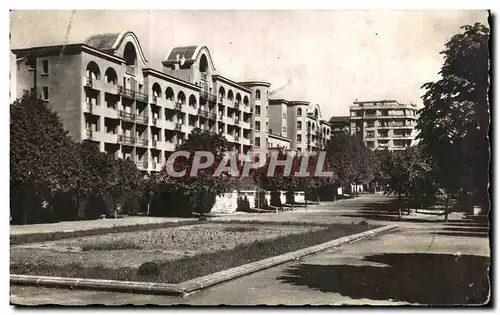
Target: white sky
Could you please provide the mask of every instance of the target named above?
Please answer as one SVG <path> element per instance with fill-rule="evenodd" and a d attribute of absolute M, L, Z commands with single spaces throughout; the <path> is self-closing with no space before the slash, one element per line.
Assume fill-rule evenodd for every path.
<path fill-rule="evenodd" d="M 421 84 L 436 79 L 442 63 L 439 53 L 450 38 L 458 32 L 461 25 L 479 22 L 487 25 L 487 11 L 319 11 L 75 11 L 69 31 L 68 26 L 73 11 L 11 11 L 11 48 L 82 42 L 90 35 L 96 33 L 130 30 L 136 33 L 148 58 L 151 67 L 161 70 L 161 62 L 169 50 L 175 46 L 203 44 L 208 46 L 218 72 L 236 81 L 253 79 L 267 81 L 272 84 L 271 89 L 284 88 L 276 95 L 291 100 L 304 100 L 320 104 L 325 120 L 334 115 L 348 115 L 349 106 L 355 100 L 388 98 L 420 104 Z"/>

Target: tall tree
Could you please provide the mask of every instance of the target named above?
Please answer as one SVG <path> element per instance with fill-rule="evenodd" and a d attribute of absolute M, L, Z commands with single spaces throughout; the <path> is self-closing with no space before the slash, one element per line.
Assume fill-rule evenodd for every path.
<path fill-rule="evenodd" d="M 422 86 L 426 91 L 423 97 L 424 108 L 419 112 L 420 116 L 418 122 L 419 136 L 426 151 L 437 166 L 436 172 L 437 180 L 448 196 L 455 196 L 460 193 L 472 193 L 485 210 L 489 208 L 488 187 L 489 145 L 488 141 L 489 123 L 489 101 L 488 97 L 489 85 L 489 29 L 480 23 L 463 26 L 460 33 L 453 36 L 441 53 L 445 60 L 440 72 L 441 79 L 435 82 L 429 82 Z"/>
<path fill-rule="evenodd" d="M 71 140 L 59 119 L 57 114 L 47 107 L 45 102 L 37 98 L 36 94 L 26 94 L 20 99 L 15 101 L 10 107 L 10 183 L 12 200 L 11 209 L 14 222 L 24 223 L 28 221 L 31 209 L 37 206 L 29 201 L 39 199 L 48 202 L 52 201 L 55 196 L 63 192 L 71 191 L 75 186 L 74 179 L 80 164 L 75 144 Z"/>

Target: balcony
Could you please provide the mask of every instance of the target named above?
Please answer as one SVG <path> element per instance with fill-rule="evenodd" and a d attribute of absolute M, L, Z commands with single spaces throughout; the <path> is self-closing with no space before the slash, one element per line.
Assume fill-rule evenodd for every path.
<path fill-rule="evenodd" d="M 157 148 L 158 146 L 158 140 L 152 140 L 151 146 L 154 148 Z"/>
<path fill-rule="evenodd" d="M 148 140 L 147 138 L 143 138 L 141 137 L 136 139 L 136 144 L 143 147 L 147 147 L 148 145 Z"/>
<path fill-rule="evenodd" d="M 136 71 L 135 66 L 131 65 L 126 65 L 126 73 L 130 75 L 134 75 L 135 77 Z"/>
<path fill-rule="evenodd" d="M 121 93 L 123 97 L 126 97 L 131 99 L 135 99 L 135 90 L 126 88 L 121 87 L 122 92 Z"/>
<path fill-rule="evenodd" d="M 118 139 L 119 142 L 124 145 L 135 145 L 136 141 L 136 138 L 128 136 L 122 135 L 120 135 Z"/>
<path fill-rule="evenodd" d="M 91 129 L 86 129 L 85 135 L 85 139 L 90 140 L 92 139 L 93 135 L 93 130 Z"/>
<path fill-rule="evenodd" d="M 239 135 L 235 135 L 234 137 L 234 141 L 237 142 L 239 142 L 240 138 L 240 136 Z"/>
<path fill-rule="evenodd" d="M 156 126 L 158 123 L 158 118 L 154 117 L 152 119 L 152 125 Z"/>
<path fill-rule="evenodd" d="M 148 95 L 148 94 L 140 92 L 136 92 L 135 95 L 136 93 L 136 100 L 139 101 L 146 103 L 148 103 L 149 96 Z"/>
<path fill-rule="evenodd" d="M 149 117 L 146 115 L 141 115 L 139 114 L 135 116 L 135 120 L 137 123 L 148 124 L 149 122 Z"/>
<path fill-rule="evenodd" d="M 157 104 L 158 98 L 157 96 L 152 96 L 151 103 L 153 104 Z"/>
<path fill-rule="evenodd" d="M 182 130 L 182 124 L 178 123 L 175 123 L 175 130 L 180 131 Z"/>
<path fill-rule="evenodd" d="M 137 169 L 138 168 L 143 170 L 147 170 L 148 168 L 148 162 L 146 161 L 140 161 L 136 162 Z"/>
<path fill-rule="evenodd" d="M 207 73 L 203 72 L 199 73 L 201 74 L 201 78 L 202 80 L 207 81 Z"/>
<path fill-rule="evenodd" d="M 183 103 L 181 102 L 176 102 L 175 105 L 174 110 L 181 111 L 182 111 L 182 109 Z"/>
<path fill-rule="evenodd" d="M 235 119 L 234 122 L 235 125 L 239 125 L 240 124 L 240 120 L 239 119 Z"/>
<path fill-rule="evenodd" d="M 124 120 L 128 121 L 135 122 L 135 114 L 130 113 L 123 110 L 120 110 L 119 113 L 119 117 Z"/>
<path fill-rule="evenodd" d="M 239 109 L 240 105 L 240 103 L 238 102 L 234 102 L 234 108 Z"/>
<path fill-rule="evenodd" d="M 209 118 L 208 117 L 209 112 L 201 109 L 202 108 L 198 109 L 198 115 L 201 117 Z"/>
<path fill-rule="evenodd" d="M 90 87 L 92 88 L 93 86 L 93 79 L 90 77 L 84 77 L 85 86 Z"/>
<path fill-rule="evenodd" d="M 207 100 L 211 102 L 216 102 L 216 95 L 210 93 L 205 91 L 200 91 L 200 97 L 203 99 Z"/>

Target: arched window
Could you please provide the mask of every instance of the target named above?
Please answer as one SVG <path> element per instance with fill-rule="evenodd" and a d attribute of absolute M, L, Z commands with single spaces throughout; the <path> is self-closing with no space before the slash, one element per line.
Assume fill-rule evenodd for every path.
<path fill-rule="evenodd" d="M 236 104 L 240 104 L 241 102 L 241 97 L 240 93 L 237 93 L 236 96 L 236 100 L 235 98 Z"/>
<path fill-rule="evenodd" d="M 261 92 L 258 88 L 255 92 L 255 99 L 260 99 L 261 97 Z"/>
<path fill-rule="evenodd" d="M 219 90 L 219 97 L 221 101 L 225 98 L 226 94 L 225 96 L 225 91 L 224 87 L 221 86 Z"/>
<path fill-rule="evenodd" d="M 152 92 L 153 96 L 158 98 L 161 97 L 162 94 L 160 85 L 158 83 L 154 83 L 152 87 Z"/>
<path fill-rule="evenodd" d="M 116 85 L 118 81 L 118 79 L 116 71 L 112 68 L 111 67 L 107 69 L 105 73 L 105 81 L 106 83 Z"/>
<path fill-rule="evenodd" d="M 86 69 L 87 77 L 91 78 L 93 80 L 100 80 L 100 70 L 98 66 L 95 62 L 91 61 L 87 66 Z"/>
<path fill-rule="evenodd" d="M 197 102 L 196 97 L 193 95 L 192 94 L 189 98 L 189 106 L 196 108 Z"/>
<path fill-rule="evenodd" d="M 315 118 L 318 118 L 318 110 L 316 107 L 315 112 Z"/>
<path fill-rule="evenodd" d="M 245 96 L 243 100 L 244 105 L 247 106 L 248 106 L 249 102 L 249 100 L 247 96 Z"/>
<path fill-rule="evenodd" d="M 178 93 L 177 100 L 178 102 L 182 104 L 185 104 L 186 98 L 185 94 L 181 91 Z"/>
<path fill-rule="evenodd" d="M 174 92 L 172 88 L 168 87 L 167 88 L 165 91 L 165 98 L 168 100 L 173 101 L 174 99 Z"/>
<path fill-rule="evenodd" d="M 134 45 L 130 42 L 128 42 L 125 47 L 124 50 L 124 56 L 125 62 L 127 66 L 134 66 L 136 65 L 137 55 Z"/>
<path fill-rule="evenodd" d="M 208 62 L 207 58 L 205 54 L 203 54 L 200 59 L 199 67 L 199 71 L 203 73 L 206 73 L 208 68 Z"/>
<path fill-rule="evenodd" d="M 229 90 L 228 93 L 228 99 L 229 101 L 233 101 L 234 97 L 232 90 Z"/>
<path fill-rule="evenodd" d="M 302 116 L 302 108 L 299 107 L 297 110 L 297 116 Z"/>

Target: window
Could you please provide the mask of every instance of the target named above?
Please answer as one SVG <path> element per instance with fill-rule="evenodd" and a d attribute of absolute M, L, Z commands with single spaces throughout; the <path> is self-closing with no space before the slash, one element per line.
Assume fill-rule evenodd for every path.
<path fill-rule="evenodd" d="M 255 99 L 260 99 L 261 98 L 261 94 L 260 90 L 257 89 L 255 93 Z"/>
<path fill-rule="evenodd" d="M 256 115 L 260 115 L 260 106 L 256 105 L 255 108 L 255 113 Z"/>
<path fill-rule="evenodd" d="M 260 131 L 260 129 L 261 125 L 260 127 L 260 123 L 261 122 L 257 121 L 255 123 L 255 129 L 256 131 Z"/>
<path fill-rule="evenodd" d="M 297 135 L 297 142 L 302 142 L 301 135 L 299 135 L 301 134 Z"/>
<path fill-rule="evenodd" d="M 49 72 L 49 60 L 43 60 L 42 63 L 42 74 L 48 74 Z"/>
<path fill-rule="evenodd" d="M 297 116 L 302 116 L 302 110 L 303 109 L 299 108 L 297 110 Z"/>
<path fill-rule="evenodd" d="M 49 100 L 49 88 L 47 87 L 43 87 L 42 90 L 42 97 L 44 101 Z"/>
<path fill-rule="evenodd" d="M 260 137 L 255 137 L 255 146 L 260 146 Z"/>
<path fill-rule="evenodd" d="M 298 121 L 297 124 L 297 129 L 300 130 L 302 129 L 302 125 L 301 121 Z"/>

